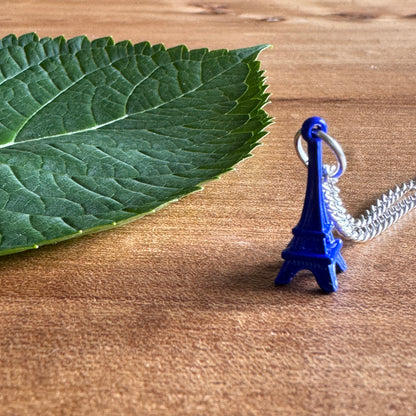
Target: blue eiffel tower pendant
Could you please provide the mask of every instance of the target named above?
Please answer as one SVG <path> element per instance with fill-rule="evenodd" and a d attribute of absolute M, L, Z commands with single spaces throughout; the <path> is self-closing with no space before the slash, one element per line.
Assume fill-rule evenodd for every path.
<path fill-rule="evenodd" d="M 302 124 L 301 134 L 307 143 L 309 160 L 308 165 L 308 174 L 306 194 L 302 214 L 299 222 L 293 230 L 293 237 L 286 249 L 282 252 L 282 256 L 285 261 L 275 281 L 276 286 L 289 283 L 298 271 L 305 269 L 311 271 L 321 289 L 326 292 L 334 292 L 338 288 L 336 273 L 346 270 L 347 266 L 341 254 L 342 240 L 334 238 L 332 233 L 333 225 L 328 216 L 324 200 L 322 185 L 323 166 L 322 159 L 322 139 L 315 133 L 319 130 L 327 133 L 327 126 L 325 121 L 318 117 L 311 117 Z"/>

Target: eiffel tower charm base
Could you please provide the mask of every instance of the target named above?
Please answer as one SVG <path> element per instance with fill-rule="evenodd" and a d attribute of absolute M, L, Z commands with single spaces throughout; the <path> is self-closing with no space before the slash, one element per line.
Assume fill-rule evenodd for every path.
<path fill-rule="evenodd" d="M 312 272 L 320 288 L 326 292 L 333 292 L 337 290 L 338 286 L 336 274 L 346 270 L 347 266 L 340 252 L 342 245 L 342 241 L 335 239 L 331 247 L 327 249 L 325 254 L 321 254 L 296 250 L 290 247 L 299 246 L 301 236 L 295 236 L 287 249 L 282 252 L 282 256 L 285 261 L 275 281 L 275 285 L 281 285 L 288 284 L 297 273 L 302 270 L 308 270 Z"/>

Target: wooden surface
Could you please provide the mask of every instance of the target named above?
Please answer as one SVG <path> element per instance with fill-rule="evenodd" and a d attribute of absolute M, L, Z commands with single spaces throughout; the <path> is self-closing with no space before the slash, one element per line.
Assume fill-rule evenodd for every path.
<path fill-rule="evenodd" d="M 343 253 L 349 267 L 339 278 L 340 289 L 336 294 L 322 295 L 310 274 L 300 273 L 288 287 L 275 289 L 272 282 L 281 265 L 280 253 L 291 237 L 290 231 L 299 218 L 307 175 L 292 147 L 292 136 L 306 117 L 317 114 L 328 120 L 331 134 L 341 142 L 350 165 L 340 184 L 345 202 L 356 215 L 385 190 L 416 175 L 416 9 L 413 0 L 320 1 L 261 0 L 216 2 L 107 0 L 96 1 L 6 0 L 1 2 L 0 35 L 36 31 L 40 36 L 113 35 L 116 40 L 149 41 L 169 46 L 184 43 L 190 47 L 235 48 L 268 42 L 275 46 L 261 55 L 262 67 L 267 70 L 271 103 L 266 109 L 277 120 L 254 155 L 218 181 L 207 184 L 206 189 L 141 220 L 119 229 L 0 259 L 0 415 L 416 415 L 416 286 L 415 277 L 416 213 L 410 215 L 384 235 L 367 244 L 346 244 Z"/>

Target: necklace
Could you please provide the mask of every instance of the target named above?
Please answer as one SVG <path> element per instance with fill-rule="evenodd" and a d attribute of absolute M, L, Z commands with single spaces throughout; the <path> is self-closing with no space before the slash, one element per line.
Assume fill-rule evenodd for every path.
<path fill-rule="evenodd" d="M 306 120 L 295 136 L 295 147 L 299 157 L 308 168 L 308 177 L 306 193 L 302 214 L 299 222 L 293 230 L 293 237 L 286 249 L 282 252 L 282 256 L 285 261 L 275 281 L 276 285 L 285 284 L 291 281 L 297 272 L 304 269 L 310 270 L 314 275 L 321 289 L 327 292 L 336 291 L 338 287 L 336 273 L 346 270 L 347 266 L 340 252 L 342 245 L 342 241 L 332 235 L 333 228 L 341 237 L 357 242 L 365 242 L 377 236 L 406 214 L 416 207 L 416 184 L 413 180 L 403 184 L 385 194 L 359 218 L 352 217 L 345 208 L 340 195 L 340 190 L 337 186 L 339 179 L 345 171 L 347 162 L 342 148 L 336 140 L 327 134 L 327 124 L 322 118 L 313 117 Z M 322 143 L 327 144 L 336 157 L 337 165 L 322 164 Z M 307 154 L 302 145 L 302 139 L 307 142 L 308 148 Z"/>

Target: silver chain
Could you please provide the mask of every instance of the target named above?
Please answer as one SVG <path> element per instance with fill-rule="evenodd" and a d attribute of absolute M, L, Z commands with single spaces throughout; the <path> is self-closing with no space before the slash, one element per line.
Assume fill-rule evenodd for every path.
<path fill-rule="evenodd" d="M 337 159 L 337 165 L 323 165 L 323 181 L 322 186 L 326 206 L 329 217 L 333 221 L 336 231 L 342 236 L 347 239 L 359 242 L 365 242 L 377 236 L 405 215 L 416 207 L 416 182 L 412 180 L 399 186 L 385 194 L 363 214 L 358 218 L 352 217 L 344 206 L 340 194 L 340 190 L 336 185 L 340 177 L 344 173 L 347 164 L 343 150 L 336 140 L 319 129 L 316 133 L 331 149 Z M 295 147 L 300 158 L 308 166 L 308 157 L 301 144 L 301 131 L 298 131 L 295 136 Z"/>
<path fill-rule="evenodd" d="M 325 202 L 330 219 L 334 222 L 335 229 L 344 237 L 353 241 L 364 242 L 374 238 L 416 207 L 416 183 L 412 180 L 399 186 L 385 194 L 368 210 L 358 218 L 352 217 L 345 208 L 340 197 L 340 190 L 336 185 L 339 178 L 325 174 L 323 178 L 323 189 Z M 334 167 L 326 165 L 324 167 L 324 172 L 330 172 Z"/>

